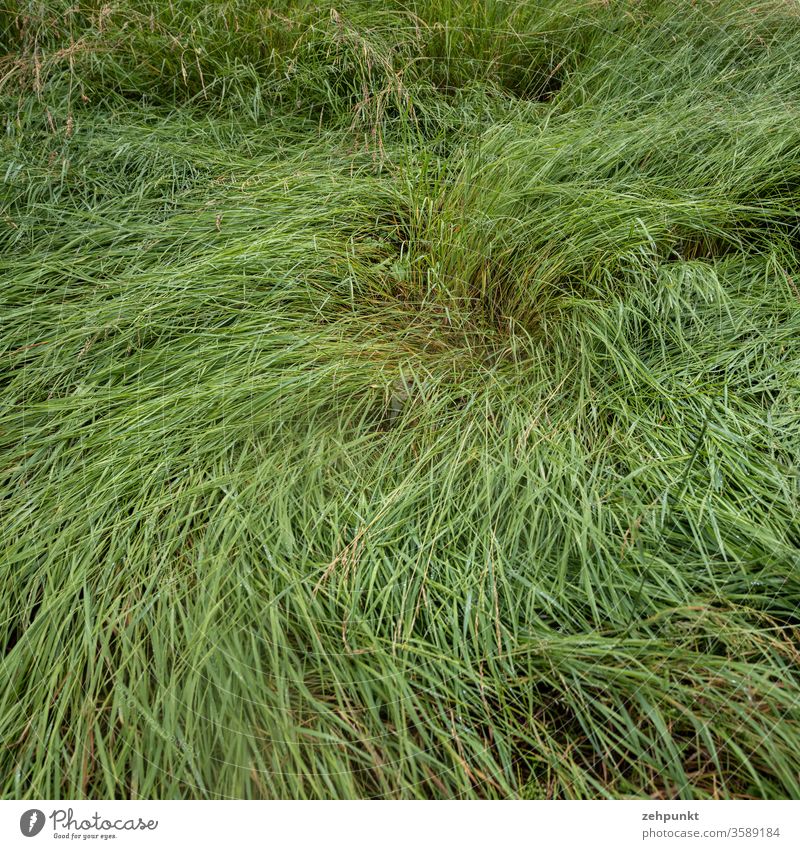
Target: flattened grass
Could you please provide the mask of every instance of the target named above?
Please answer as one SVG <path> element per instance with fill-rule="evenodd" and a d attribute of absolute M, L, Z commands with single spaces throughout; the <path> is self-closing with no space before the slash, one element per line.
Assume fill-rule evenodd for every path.
<path fill-rule="evenodd" d="M 0 364 L 1 770 L 2 793 L 12 797 L 765 798 L 800 796 L 800 710 L 797 667 L 800 588 L 800 168 L 797 105 L 800 17 L 791 3 L 487 3 L 342 4 L 332 13 L 310 3 L 114 4 L 11 3 L 3 12 L 3 161 Z"/>

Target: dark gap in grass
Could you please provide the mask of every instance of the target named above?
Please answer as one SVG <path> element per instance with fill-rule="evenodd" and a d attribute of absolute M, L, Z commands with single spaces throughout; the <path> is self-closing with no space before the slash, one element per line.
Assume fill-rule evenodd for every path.
<path fill-rule="evenodd" d="M 563 85 L 563 78 L 553 70 L 549 71 L 526 72 L 519 75 L 506 77 L 502 82 L 502 89 L 520 100 L 542 103 L 549 103 L 558 95 Z"/>
<path fill-rule="evenodd" d="M 4 645 L 2 651 L 3 656 L 7 657 L 24 637 L 27 630 L 32 627 L 38 616 L 41 609 L 44 596 L 44 591 L 40 584 L 29 609 L 27 617 L 24 620 L 20 617 L 10 629 Z"/>
<path fill-rule="evenodd" d="M 673 256 L 685 261 L 701 260 L 710 261 L 723 258 L 739 251 L 742 247 L 729 240 L 725 240 L 702 234 L 691 234 L 679 239 L 671 250 Z"/>

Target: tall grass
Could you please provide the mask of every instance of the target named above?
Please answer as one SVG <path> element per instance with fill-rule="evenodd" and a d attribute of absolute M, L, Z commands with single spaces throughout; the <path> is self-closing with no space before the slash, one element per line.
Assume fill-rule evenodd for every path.
<path fill-rule="evenodd" d="M 9 797 L 772 798 L 800 795 L 800 473 L 800 113 L 800 9 L 792 2 L 535 2 L 277 3 L 5 3 L 0 78 L 3 125 L 0 377 L 1 791 Z"/>

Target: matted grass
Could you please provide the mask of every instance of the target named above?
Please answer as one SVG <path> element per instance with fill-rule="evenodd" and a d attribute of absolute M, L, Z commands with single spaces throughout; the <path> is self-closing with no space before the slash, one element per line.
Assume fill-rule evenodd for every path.
<path fill-rule="evenodd" d="M 0 98 L 4 120 L 0 274 L 0 480 L 2 685 L 0 689 L 0 786 L 7 797 L 766 798 L 800 796 L 800 106 L 800 7 L 794 2 L 470 2 L 345 2 L 332 9 L 304 2 L 134 3 L 6 2 L 0 13 Z"/>

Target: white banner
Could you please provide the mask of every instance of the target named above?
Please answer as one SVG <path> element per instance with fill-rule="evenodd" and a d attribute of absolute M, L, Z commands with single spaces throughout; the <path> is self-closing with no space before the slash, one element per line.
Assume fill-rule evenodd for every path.
<path fill-rule="evenodd" d="M 272 801 L 1 801 L 0 806 L 0 847 L 89 843 L 129 847 L 269 847 L 318 846 L 327 849 L 353 849 L 379 847 L 455 849 L 496 846 L 523 849 L 530 847 L 585 846 L 594 849 L 652 846 L 719 847 L 760 847 L 780 849 L 800 848 L 800 803 L 755 801 L 715 802 L 598 801 L 577 802 L 517 801 L 500 802 Z"/>

